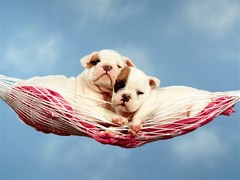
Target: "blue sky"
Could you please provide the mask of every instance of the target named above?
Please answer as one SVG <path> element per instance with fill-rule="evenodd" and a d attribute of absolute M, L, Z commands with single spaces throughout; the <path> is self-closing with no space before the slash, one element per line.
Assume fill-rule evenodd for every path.
<path fill-rule="evenodd" d="M 43 1 L 0 0 L 0 74 L 21 78 L 27 78 L 38 75 L 60 74 L 68 76 L 76 76 L 83 70 L 78 59 L 96 50 L 106 49 L 113 49 L 132 59 L 136 65 L 148 74 L 160 77 L 162 86 L 177 85 L 184 85 L 212 91 L 224 91 L 240 89 L 240 1 L 229 0 L 204 0 L 200 1 L 188 0 L 113 1 L 108 0 L 88 1 L 78 0 L 74 1 L 56 0 Z M 100 144 L 92 139 L 80 137 L 65 137 L 43 134 L 20 122 L 15 114 L 4 102 L 0 100 L 0 179 L 123 179 L 240 179 L 240 105 L 235 106 L 238 112 L 229 117 L 220 116 L 212 122 L 189 134 L 169 140 L 159 141 L 134 149 L 126 149 Z"/>

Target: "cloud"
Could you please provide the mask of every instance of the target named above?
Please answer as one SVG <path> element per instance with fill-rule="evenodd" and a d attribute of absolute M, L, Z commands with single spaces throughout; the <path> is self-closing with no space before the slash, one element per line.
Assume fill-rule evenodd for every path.
<path fill-rule="evenodd" d="M 227 148 L 222 142 L 218 136 L 217 132 L 213 130 L 207 130 L 202 129 L 200 133 L 191 134 L 193 135 L 190 137 L 185 137 L 178 140 L 180 141 L 175 141 L 173 144 L 173 151 L 181 162 L 184 163 L 204 162 L 208 162 L 206 164 L 210 165 L 209 159 L 216 158 L 218 157 L 227 155 L 228 150 Z"/>
<path fill-rule="evenodd" d="M 125 150 L 125 149 L 98 144 L 95 140 L 82 137 L 65 137 L 67 138 L 62 137 L 52 136 L 52 137 L 43 142 L 39 145 L 40 158 L 46 169 L 50 171 L 54 169 L 56 162 L 62 161 L 61 162 L 69 173 L 71 175 L 71 171 L 80 173 L 74 175 L 82 177 L 88 177 L 88 179 L 92 179 L 107 178 L 112 174 L 116 174 L 115 164 L 117 163 L 118 165 L 124 163 L 129 158 L 130 152 Z M 64 176 L 68 176 L 68 174 L 64 174 Z M 76 138 L 78 138 L 77 142 Z M 88 168 L 91 167 L 91 169 Z M 61 177 L 61 175 L 58 176 Z"/>
<path fill-rule="evenodd" d="M 10 37 L 4 48 L 3 54 L 3 58 L 1 62 L 3 71 L 15 73 L 18 72 L 24 72 L 24 74 L 35 74 L 40 71 L 39 67 L 42 67 L 40 72 L 46 72 L 55 68 L 57 60 L 59 59 L 61 47 L 62 37 L 58 34 L 48 34 L 42 35 L 37 28 L 27 28 Z"/>
<path fill-rule="evenodd" d="M 239 22 L 239 3 L 232 1 L 210 1 L 205 0 L 201 1 L 192 1 L 188 4 L 186 4 L 184 11 L 186 12 L 187 18 L 194 28 L 195 28 L 201 31 L 209 32 L 218 37 L 224 35 L 231 29 Z"/>
<path fill-rule="evenodd" d="M 157 74 L 157 72 L 155 68 L 155 64 L 153 62 L 150 54 L 147 50 L 147 49 L 132 45 L 125 45 L 124 47 L 120 47 L 116 48 L 118 52 L 122 55 L 127 57 L 131 59 L 137 67 L 143 70 L 146 74 L 151 75 Z"/>
<path fill-rule="evenodd" d="M 124 19 L 132 15 L 135 15 L 141 13 L 144 9 L 144 5 L 141 3 L 130 2 L 116 1 L 109 0 L 105 0 L 103 1 L 94 1 L 94 3 L 91 1 L 81 1 L 81 3 L 78 3 L 75 7 L 78 13 L 85 14 L 88 18 L 90 17 L 100 19 L 98 20 L 110 21 L 117 17 L 119 19 Z"/>

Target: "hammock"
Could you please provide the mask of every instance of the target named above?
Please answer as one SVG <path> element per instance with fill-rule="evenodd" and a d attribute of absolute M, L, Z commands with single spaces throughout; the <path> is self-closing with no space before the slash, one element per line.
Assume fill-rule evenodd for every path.
<path fill-rule="evenodd" d="M 193 117 L 181 118 L 182 119 L 170 118 L 182 111 L 177 107 L 177 102 L 185 100 L 182 98 L 176 99 L 176 103 L 170 105 L 165 109 L 160 109 L 149 119 L 145 121 L 142 128 L 139 133 L 135 136 L 129 133 L 128 132 L 131 123 L 124 126 L 117 126 L 117 125 L 107 121 L 105 117 L 99 113 L 91 106 L 83 102 L 85 98 L 91 98 L 86 95 L 74 93 L 63 88 L 33 82 L 29 83 L 23 80 L 0 75 L 0 98 L 4 100 L 16 113 L 21 121 L 41 132 L 46 133 L 52 133 L 57 135 L 68 136 L 73 135 L 90 137 L 103 144 L 107 144 L 114 145 L 126 148 L 134 148 L 154 141 L 172 138 L 178 136 L 191 132 L 211 121 L 219 115 L 229 115 L 234 112 L 233 107 L 240 99 L 240 90 L 234 91 L 212 93 L 212 101 L 208 103 L 208 105 Z M 98 104 L 109 103 L 101 100 L 94 99 L 100 103 Z M 196 98 L 196 103 L 201 100 Z"/>

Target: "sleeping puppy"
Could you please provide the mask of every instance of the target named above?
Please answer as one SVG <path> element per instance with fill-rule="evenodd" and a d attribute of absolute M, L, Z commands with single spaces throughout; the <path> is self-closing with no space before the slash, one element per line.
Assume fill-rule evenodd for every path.
<path fill-rule="evenodd" d="M 118 76 L 114 88 L 114 92 L 112 98 L 112 103 L 118 113 L 125 117 L 132 118 L 131 126 L 129 132 L 135 134 L 140 131 L 142 125 L 145 120 L 149 119 L 160 110 L 166 109 L 167 113 L 173 114 L 173 117 L 169 118 L 173 121 L 179 119 L 193 116 L 200 112 L 210 101 L 210 92 L 195 89 L 190 87 L 180 86 L 172 86 L 164 88 L 159 88 L 160 82 L 157 78 L 145 75 L 142 71 L 134 67 L 125 67 Z M 180 111 L 176 115 L 176 108 Z M 175 109 L 171 107 L 175 105 Z"/>
<path fill-rule="evenodd" d="M 121 124 L 126 123 L 127 119 L 121 116 L 116 114 L 110 110 L 110 105 L 107 103 L 103 103 L 106 101 L 111 101 L 112 92 L 114 84 L 116 80 L 117 76 L 124 67 L 129 66 L 134 66 L 131 60 L 125 57 L 121 56 L 118 52 L 111 50 L 100 50 L 102 51 L 92 53 L 84 57 L 80 60 L 81 64 L 85 67 L 84 71 L 77 77 L 72 77 L 68 78 L 64 76 L 58 75 L 53 75 L 42 77 L 34 77 L 25 81 L 28 86 L 31 82 L 34 83 L 41 83 L 47 87 L 54 89 L 62 95 L 70 104 L 75 105 L 83 102 L 90 107 L 94 108 L 98 113 L 104 117 L 110 122 Z M 84 95 L 80 101 L 81 102 L 75 102 L 80 100 L 75 98 L 77 94 Z M 74 94 L 71 93 L 74 92 Z M 98 121 L 98 119 L 95 120 Z"/>

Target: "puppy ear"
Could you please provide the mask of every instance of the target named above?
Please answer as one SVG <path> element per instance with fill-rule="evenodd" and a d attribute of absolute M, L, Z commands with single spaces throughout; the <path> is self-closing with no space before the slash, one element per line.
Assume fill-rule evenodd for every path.
<path fill-rule="evenodd" d="M 149 84 L 151 88 L 159 88 L 160 86 L 160 80 L 159 79 L 155 77 L 149 76 Z"/>
<path fill-rule="evenodd" d="M 87 55 L 80 59 L 80 62 L 83 67 L 86 67 L 88 63 L 92 58 L 93 56 L 97 54 L 97 51 L 93 52 L 91 54 Z"/>
<path fill-rule="evenodd" d="M 124 57 L 123 55 L 123 59 L 124 63 L 128 66 L 126 67 L 135 67 L 135 65 L 128 57 Z"/>

